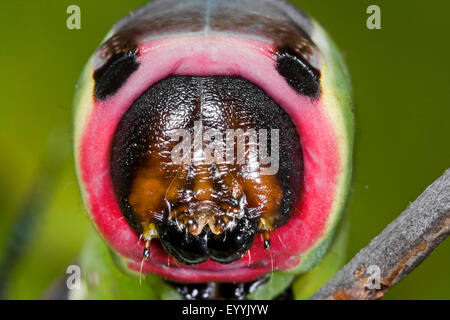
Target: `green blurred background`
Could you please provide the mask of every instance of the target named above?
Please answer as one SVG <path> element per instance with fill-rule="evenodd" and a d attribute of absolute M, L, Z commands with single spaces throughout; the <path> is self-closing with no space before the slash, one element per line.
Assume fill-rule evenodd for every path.
<path fill-rule="evenodd" d="M 0 138 L 0 256 L 9 247 L 10 262 L 17 258 L 17 264 L 2 264 L 1 268 L 11 271 L 4 283 L 4 299 L 38 299 L 53 281 L 64 274 L 67 266 L 75 259 L 90 224 L 83 210 L 74 174 L 71 150 L 71 102 L 75 84 L 82 67 L 115 21 L 125 14 L 143 4 L 144 0 L 115 1 L 107 0 L 21 0 L 0 2 L 0 95 L 1 99 Z M 351 226 L 348 256 L 352 257 L 390 222 L 450 165 L 450 61 L 449 57 L 450 3 L 439 1 L 373 1 L 299 0 L 294 2 L 318 20 L 337 42 L 347 61 L 354 86 L 356 125 L 355 173 L 349 206 Z M 450 299 L 450 241 L 447 240 L 419 267 L 387 294 L 387 299 Z M 81 7 L 82 30 L 67 30 L 66 25 L 66 7 L 74 3 Z M 366 25 L 366 7 L 374 3 L 381 7 L 382 30 L 367 30 Z M 20 227 L 13 228 L 13 222 L 20 220 Z M 20 247 L 20 239 L 28 240 Z"/>

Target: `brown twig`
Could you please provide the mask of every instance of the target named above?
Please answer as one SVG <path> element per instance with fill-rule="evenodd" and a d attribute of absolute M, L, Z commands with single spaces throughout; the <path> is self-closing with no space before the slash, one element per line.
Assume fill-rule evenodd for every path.
<path fill-rule="evenodd" d="M 326 299 L 340 300 L 345 299 L 379 299 L 394 285 L 419 265 L 450 233 L 450 168 L 445 173 L 424 191 L 401 215 L 390 224 L 364 248 L 347 264 L 342 268 L 340 272 L 310 298 L 315 300 Z"/>

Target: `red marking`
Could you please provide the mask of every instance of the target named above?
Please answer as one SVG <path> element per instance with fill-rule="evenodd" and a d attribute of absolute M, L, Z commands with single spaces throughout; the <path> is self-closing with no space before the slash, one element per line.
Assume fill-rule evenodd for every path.
<path fill-rule="evenodd" d="M 121 212 L 113 191 L 110 173 L 110 148 L 115 130 L 120 120 L 133 102 L 154 83 L 170 75 L 239 75 L 260 87 L 290 115 L 300 135 L 304 158 L 304 192 L 301 200 L 289 222 L 271 233 L 271 251 L 273 258 L 273 265 L 276 270 L 285 270 L 296 266 L 301 261 L 297 257 L 311 248 L 322 235 L 333 203 L 340 160 L 337 150 L 338 141 L 331 122 L 323 112 L 321 101 L 314 102 L 295 93 L 277 72 L 273 55 L 274 49 L 269 43 L 226 36 L 200 37 L 194 36 L 152 41 L 141 46 L 140 67 L 128 80 L 115 96 L 101 102 L 94 101 L 80 145 L 79 162 L 82 182 L 87 193 L 86 201 L 93 220 L 106 241 L 118 252 L 129 261 L 129 268 L 139 271 L 145 242 L 139 240 L 139 235 L 128 225 Z M 269 252 L 265 250 L 261 237 L 256 237 L 250 253 L 252 260 L 250 268 L 247 259 L 242 259 L 226 265 L 208 260 L 201 264 L 193 266 L 176 265 L 171 263 L 167 266 L 168 256 L 157 240 L 150 243 L 151 258 L 143 264 L 143 273 L 156 273 L 171 280 L 187 282 L 226 281 L 252 281 L 271 271 L 272 267 Z"/>

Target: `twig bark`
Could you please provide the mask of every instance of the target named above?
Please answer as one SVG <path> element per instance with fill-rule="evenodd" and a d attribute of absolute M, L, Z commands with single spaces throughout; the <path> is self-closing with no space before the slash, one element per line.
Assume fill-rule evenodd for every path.
<path fill-rule="evenodd" d="M 390 224 L 364 248 L 347 264 L 342 268 L 340 272 L 310 298 L 314 300 L 325 299 L 332 299 L 336 300 L 347 299 L 379 299 L 394 285 L 419 265 L 450 233 L 450 168 L 444 174 L 431 185 L 396 219 Z"/>

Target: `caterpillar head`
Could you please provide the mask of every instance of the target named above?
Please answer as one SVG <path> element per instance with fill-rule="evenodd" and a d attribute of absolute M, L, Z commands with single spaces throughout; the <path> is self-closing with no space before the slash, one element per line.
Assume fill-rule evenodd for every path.
<path fill-rule="evenodd" d="M 339 56 L 324 31 L 307 16 L 282 2 L 234 1 L 208 2 L 200 6 L 194 1 L 179 2 L 169 0 L 152 2 L 118 22 L 85 68 L 75 99 L 75 150 L 78 176 L 86 206 L 97 228 L 108 243 L 126 262 L 130 269 L 139 270 L 143 256 L 142 272 L 155 273 L 175 281 L 189 282 L 254 280 L 273 270 L 304 270 L 309 256 L 320 260 L 345 204 L 351 170 L 352 121 L 348 81 Z"/>

